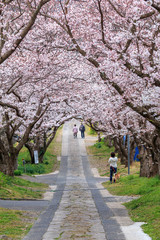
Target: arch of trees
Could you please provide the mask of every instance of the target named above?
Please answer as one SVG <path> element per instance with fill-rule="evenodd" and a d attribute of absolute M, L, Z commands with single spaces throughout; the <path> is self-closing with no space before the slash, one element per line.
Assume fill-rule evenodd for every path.
<path fill-rule="evenodd" d="M 123 136 L 129 134 L 131 138 L 132 151 L 137 145 L 140 151 L 141 169 L 141 176 L 153 176 L 160 173 L 160 78 L 160 3 L 155 0 L 88 0 L 84 1 L 68 0 L 25 0 L 21 1 L 13 0 L 3 0 L 0 4 L 0 137 L 0 170 L 6 174 L 13 176 L 19 151 L 25 145 L 29 151 L 33 162 L 33 152 L 35 148 L 41 152 L 39 161 L 43 161 L 43 155 L 55 135 L 58 128 L 67 120 L 81 116 L 85 122 L 98 132 L 104 132 L 109 143 L 114 145 L 123 163 L 127 164 L 127 149 L 122 143 Z M 15 134 L 19 136 L 17 145 L 13 144 Z M 133 150 L 130 155 L 133 156 Z"/>

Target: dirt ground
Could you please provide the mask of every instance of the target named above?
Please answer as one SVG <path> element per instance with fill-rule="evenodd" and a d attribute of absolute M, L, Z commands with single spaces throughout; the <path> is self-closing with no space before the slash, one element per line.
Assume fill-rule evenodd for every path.
<path fill-rule="evenodd" d="M 85 143 L 88 156 L 88 157 L 90 164 L 91 168 L 96 168 L 98 170 L 99 174 L 103 176 L 105 174 L 109 171 L 109 166 L 107 162 L 107 158 L 103 156 L 98 156 L 94 155 L 90 152 L 89 147 L 90 146 L 94 145 L 98 139 L 98 137 L 96 136 L 91 136 L 86 134 Z"/>

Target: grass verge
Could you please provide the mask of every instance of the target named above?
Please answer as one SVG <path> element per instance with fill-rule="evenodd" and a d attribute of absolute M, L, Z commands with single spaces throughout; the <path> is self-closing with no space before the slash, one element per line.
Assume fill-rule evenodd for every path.
<path fill-rule="evenodd" d="M 15 210 L 6 209 L 0 208 L 0 240 L 2 235 L 3 237 L 3 239 L 11 239 L 18 240 L 22 239 L 22 237 L 26 235 L 30 229 L 32 225 L 32 223 L 36 220 L 37 216 L 38 216 L 36 212 L 30 212 Z"/>
<path fill-rule="evenodd" d="M 160 223 L 160 178 L 158 177 L 149 178 L 140 177 L 137 175 L 131 175 L 124 177 L 120 178 L 119 182 L 114 184 L 111 184 L 108 182 L 102 184 L 108 189 L 111 194 L 120 195 L 128 195 L 133 196 L 138 194 L 139 198 L 130 202 L 124 204 L 127 208 L 131 217 L 132 220 L 136 222 L 143 222 L 147 223 L 143 225 L 142 228 L 146 234 L 147 233 L 152 239 L 153 240 L 159 240 L 160 238 L 160 227 L 159 229 Z"/>
<path fill-rule="evenodd" d="M 0 239 L 13 239 L 17 240 L 22 239 L 23 236 L 29 231 L 32 226 L 32 225 L 39 215 L 40 214 L 34 211 L 21 211 L 2 208 L 0 208 Z M 32 182 L 26 181 L 28 180 L 21 179 L 18 177 L 10 177 L 0 173 L 0 198 L 3 199 L 17 200 L 26 199 L 38 199 L 42 198 L 44 191 L 48 186 L 45 184 L 38 183 Z M 5 238 L 1 238 L 2 235 Z"/>
<path fill-rule="evenodd" d="M 48 185 L 40 183 L 32 182 L 22 179 L 18 177 L 11 177 L 7 176 L 0 172 L 0 198 L 3 199 L 9 199 L 13 200 L 18 199 L 16 200 L 25 199 L 38 199 L 42 198 L 44 192 Z"/>

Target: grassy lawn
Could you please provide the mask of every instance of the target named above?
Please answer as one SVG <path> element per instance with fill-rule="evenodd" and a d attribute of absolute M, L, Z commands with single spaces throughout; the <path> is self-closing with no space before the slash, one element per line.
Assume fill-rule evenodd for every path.
<path fill-rule="evenodd" d="M 7 237 L 3 239 L 13 239 L 17 240 L 22 238 L 30 229 L 32 225 L 37 218 L 38 217 L 38 213 L 34 211 L 22 211 L 0 208 L 0 236 L 3 235 Z M 45 184 L 38 183 L 32 182 L 26 181 L 28 180 L 21 179 L 18 177 L 10 177 L 0 173 L 0 198 L 3 199 L 17 200 L 24 199 L 41 199 L 45 190 L 48 186 Z"/>
<path fill-rule="evenodd" d="M 30 229 L 32 225 L 32 224 L 36 219 L 38 215 L 34 212 L 28 212 L 24 211 L 12 210 L 0 208 L 0 235 L 7 236 L 3 239 L 8 239 L 7 237 L 9 237 L 9 239 L 14 239 L 17 240 L 22 239 L 23 235 L 24 237 Z"/>
<path fill-rule="evenodd" d="M 48 186 L 45 184 L 27 181 L 28 180 L 20 179 L 19 177 L 15 177 L 13 178 L 0 173 L 0 198 L 3 199 L 26 199 L 38 199 L 42 198 L 43 194 L 45 190 Z"/>
<path fill-rule="evenodd" d="M 120 180 L 119 180 L 114 184 L 110 184 L 109 180 L 102 185 L 108 189 L 111 194 L 116 195 L 122 195 L 139 196 L 139 198 L 128 203 L 123 204 L 127 207 L 130 216 L 133 221 L 143 222 L 147 223 L 142 226 L 145 233 L 146 233 L 154 240 L 160 240 L 160 181 L 160 177 L 146 178 L 139 177 L 139 172 L 140 166 L 138 162 L 133 163 L 130 169 L 130 175 L 128 175 L 128 169 L 121 165 L 119 160 L 118 165 L 118 170 L 121 174 Z M 109 177 L 109 167 L 108 160 L 110 156 L 110 152 L 114 150 L 113 148 L 109 148 L 103 143 L 97 143 L 92 146 L 88 146 L 87 149 L 90 161 L 91 167 L 96 167 L 99 171 L 100 175 L 107 176 Z"/>

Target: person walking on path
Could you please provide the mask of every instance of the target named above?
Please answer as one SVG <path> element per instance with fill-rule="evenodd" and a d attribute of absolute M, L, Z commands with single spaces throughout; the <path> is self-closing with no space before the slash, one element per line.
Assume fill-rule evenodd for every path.
<path fill-rule="evenodd" d="M 78 129 L 76 125 L 77 124 L 75 124 L 72 131 L 73 131 L 73 134 L 74 138 L 77 138 Z"/>
<path fill-rule="evenodd" d="M 115 158 L 115 154 L 113 151 L 111 154 L 111 158 L 110 156 L 108 163 L 109 161 L 110 167 L 110 183 L 112 183 L 112 180 L 113 172 L 114 174 L 117 173 L 117 162 L 118 160 L 116 156 Z"/>
<path fill-rule="evenodd" d="M 80 133 L 81 131 L 81 138 L 85 138 L 84 131 L 85 133 L 85 127 L 82 122 L 79 128 Z"/>

